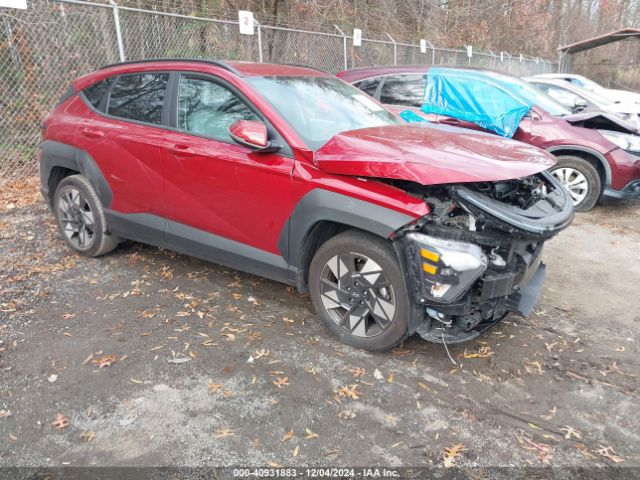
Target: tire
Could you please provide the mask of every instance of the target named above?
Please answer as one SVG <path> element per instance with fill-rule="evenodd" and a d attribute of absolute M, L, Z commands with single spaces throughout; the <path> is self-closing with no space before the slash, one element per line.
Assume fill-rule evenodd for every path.
<path fill-rule="evenodd" d="M 568 189 L 574 202 L 574 207 L 577 212 L 585 212 L 590 210 L 597 204 L 602 192 L 602 181 L 596 167 L 586 159 L 577 156 L 569 155 L 561 155 L 557 157 L 558 163 L 550 169 L 551 174 L 562 184 L 566 187 L 570 183 L 575 183 Z M 579 188 L 584 185 L 585 190 Z"/>
<path fill-rule="evenodd" d="M 325 242 L 318 250 L 312 260 L 309 272 L 310 295 L 317 314 L 328 328 L 345 343 L 354 347 L 372 351 L 381 351 L 391 349 L 408 337 L 409 316 L 414 314 L 418 307 L 411 302 L 397 256 L 390 242 L 363 232 L 352 230 L 341 233 Z"/>
<path fill-rule="evenodd" d="M 97 257 L 110 252 L 115 249 L 119 242 L 118 238 L 108 233 L 103 207 L 93 187 L 87 178 L 82 175 L 73 175 L 64 178 L 57 187 L 54 196 L 54 211 L 60 232 L 69 247 L 80 254 L 91 257 Z"/>

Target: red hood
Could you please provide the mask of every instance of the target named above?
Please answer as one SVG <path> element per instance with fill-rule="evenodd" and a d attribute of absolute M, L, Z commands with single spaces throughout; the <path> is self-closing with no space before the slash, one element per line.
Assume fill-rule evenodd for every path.
<path fill-rule="evenodd" d="M 336 135 L 315 153 L 314 161 L 318 167 L 330 173 L 357 176 L 388 178 L 413 181 L 425 185 L 453 183 L 506 180 L 528 176 L 547 169 L 555 164 L 555 158 L 550 154 L 530 145 L 489 134 L 452 127 L 427 124 L 410 124 L 368 128 L 344 132 Z"/>

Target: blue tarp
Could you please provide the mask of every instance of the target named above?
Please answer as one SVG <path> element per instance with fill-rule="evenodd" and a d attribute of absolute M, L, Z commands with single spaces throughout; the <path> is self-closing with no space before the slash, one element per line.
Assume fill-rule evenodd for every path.
<path fill-rule="evenodd" d="M 407 109 L 407 110 L 400 111 L 399 116 L 408 123 L 417 123 L 424 122 L 429 123 L 429 121 L 423 117 L 414 112 L 414 111 Z"/>
<path fill-rule="evenodd" d="M 420 110 L 426 113 L 443 115 L 475 123 L 480 126 L 506 137 L 511 138 L 514 134 L 523 117 L 527 114 L 534 103 L 522 95 L 520 87 L 513 83 L 503 81 L 498 77 L 478 71 L 463 70 L 435 67 L 428 70 L 424 102 Z"/>

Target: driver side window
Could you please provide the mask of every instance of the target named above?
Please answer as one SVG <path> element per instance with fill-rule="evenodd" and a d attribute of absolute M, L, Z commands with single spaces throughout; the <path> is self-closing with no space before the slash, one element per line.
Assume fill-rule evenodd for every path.
<path fill-rule="evenodd" d="M 233 142 L 227 129 L 238 120 L 260 120 L 233 92 L 219 84 L 212 81 L 200 78 L 185 76 L 181 76 L 179 84 L 178 99 L 178 128 L 183 131 L 227 142 Z"/>

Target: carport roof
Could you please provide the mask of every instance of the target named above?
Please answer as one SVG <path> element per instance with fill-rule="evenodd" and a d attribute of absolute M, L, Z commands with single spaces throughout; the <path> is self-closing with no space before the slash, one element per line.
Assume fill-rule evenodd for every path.
<path fill-rule="evenodd" d="M 640 38 L 640 30 L 632 28 L 625 28 L 618 30 L 567 45 L 559 47 L 558 50 L 568 53 L 575 53 L 590 49 L 610 43 L 624 40 L 628 38 Z"/>

